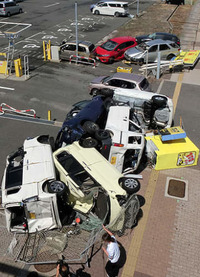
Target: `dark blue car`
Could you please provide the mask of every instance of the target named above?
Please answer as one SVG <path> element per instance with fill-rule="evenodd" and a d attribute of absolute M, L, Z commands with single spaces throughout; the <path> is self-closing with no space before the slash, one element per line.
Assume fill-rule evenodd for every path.
<path fill-rule="evenodd" d="M 98 143 L 98 140 L 102 140 L 109 137 L 109 133 L 103 129 L 104 127 L 107 114 L 107 111 L 104 99 L 102 96 L 95 96 L 92 100 L 88 100 L 82 101 L 74 105 L 74 108 L 68 113 L 64 122 L 57 136 L 55 144 L 56 149 L 60 148 L 63 144 L 70 144 L 76 141 L 80 140 L 83 147 L 96 147 Z"/>

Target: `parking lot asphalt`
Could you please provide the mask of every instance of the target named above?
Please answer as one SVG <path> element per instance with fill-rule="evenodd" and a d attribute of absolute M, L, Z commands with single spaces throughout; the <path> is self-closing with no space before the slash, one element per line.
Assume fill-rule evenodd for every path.
<path fill-rule="evenodd" d="M 134 229 L 126 232 L 125 236 L 117 238 L 123 246 L 126 252 L 126 262 L 124 266 L 120 271 L 119 276 L 126 277 L 185 277 L 192 276 L 196 277 L 200 276 L 199 230 L 200 224 L 200 220 L 199 215 L 200 211 L 199 204 L 200 190 L 199 186 L 200 170 L 200 163 L 198 166 L 158 171 L 147 167 L 142 173 L 143 177 L 139 194 L 144 197 L 145 203 L 142 207 L 142 213 L 143 215 Z M 200 82 L 198 77 L 200 68 L 198 63 L 194 70 L 187 72 L 163 75 L 162 78 L 154 83 L 154 88 L 157 89 L 161 88 L 173 97 L 176 86 L 181 74 L 180 100 L 181 102 L 181 94 L 185 94 L 192 88 L 191 93 L 198 97 Z M 193 7 L 188 20 L 186 27 L 181 35 L 184 39 L 186 46 L 188 41 L 188 47 L 193 47 L 199 50 L 200 40 L 200 27 L 194 32 L 187 26 L 191 26 L 191 22 L 200 22 L 200 1 L 198 0 Z M 26 276 L 28 271 L 36 271 L 35 266 L 28 266 L 21 263 L 14 263 L 13 260 L 1 252 L 0 262 L 1 268 L 0 276 Z M 166 183 L 168 177 L 184 181 L 188 186 L 188 196 L 185 201 L 180 198 L 173 198 L 166 194 Z M 84 270 L 94 277 L 102 277 L 107 276 L 104 269 L 106 262 L 106 258 L 100 250 L 91 260 L 90 267 Z M 190 117 L 185 116 L 181 113 L 185 102 L 178 106 L 175 115 L 176 124 L 179 122 L 180 115 L 183 116 L 183 123 L 187 130 L 189 125 L 193 125 Z M 195 122 L 195 130 L 191 129 L 189 135 L 199 148 L 200 146 L 199 136 L 200 138 L 199 124 Z M 38 271 L 40 276 L 55 276 L 55 269 L 47 272 L 42 272 Z M 195 121 L 199 121 L 199 111 L 195 107 L 195 113 L 192 118 Z M 188 113 L 192 112 L 190 101 L 192 97 L 188 96 Z M 0 241 L 1 245 L 5 244 L 8 237 L 1 236 Z M 35 133 L 31 126 L 27 126 L 27 137 L 30 133 Z M 71 270 L 75 270 L 79 265 L 71 266 Z M 3 132 L 6 132 L 7 123 L 5 123 Z M 13 145 L 16 138 L 12 137 Z M 53 133 L 57 132 L 52 127 Z M 198 102 L 192 104 L 198 106 Z M 43 125 L 41 130 L 45 131 Z"/>

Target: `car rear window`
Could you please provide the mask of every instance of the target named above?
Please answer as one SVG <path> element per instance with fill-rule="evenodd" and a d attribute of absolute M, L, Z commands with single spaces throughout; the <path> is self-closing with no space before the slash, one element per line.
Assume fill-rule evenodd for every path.
<path fill-rule="evenodd" d="M 148 88 L 149 84 L 148 80 L 145 78 L 140 82 L 139 86 L 141 90 L 144 90 Z"/>
<path fill-rule="evenodd" d="M 170 46 L 173 48 L 179 48 L 180 46 L 178 44 L 174 43 L 170 43 Z"/>
<path fill-rule="evenodd" d="M 3 8 L 3 4 L 0 4 L 0 8 Z"/>
<path fill-rule="evenodd" d="M 111 51 L 115 49 L 115 47 L 119 44 L 111 40 L 108 40 L 108 41 L 104 43 L 101 47 L 102 48 L 108 51 Z"/>
<path fill-rule="evenodd" d="M 95 47 L 94 43 L 93 45 L 92 43 L 89 47 L 89 51 L 92 52 L 92 51 Z"/>

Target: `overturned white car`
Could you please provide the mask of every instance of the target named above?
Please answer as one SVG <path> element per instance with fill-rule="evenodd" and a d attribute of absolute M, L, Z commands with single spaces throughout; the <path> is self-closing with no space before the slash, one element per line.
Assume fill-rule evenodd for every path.
<path fill-rule="evenodd" d="M 40 136 L 35 138 L 25 140 L 24 145 L 15 152 L 7 157 L 6 167 L 2 182 L 2 205 L 5 210 L 7 228 L 9 232 L 30 233 L 38 231 L 50 229 L 60 228 L 64 225 L 70 225 L 74 220 L 77 214 L 84 220 L 88 222 L 95 217 L 101 226 L 102 223 L 107 224 L 114 230 L 121 230 L 125 225 L 131 227 L 139 209 L 139 202 L 135 194 L 140 188 L 140 183 L 131 176 L 124 176 L 115 168 L 94 148 L 87 149 L 80 146 L 78 142 L 59 149 L 53 153 L 48 136 Z M 125 213 L 127 209 L 132 218 L 130 222 L 125 222 Z"/>
<path fill-rule="evenodd" d="M 25 140 L 24 145 L 15 152 L 7 157 L 6 166 L 2 182 L 2 206 L 4 207 L 5 211 L 7 227 L 8 231 L 21 233 L 26 232 L 30 233 L 46 229 L 60 228 L 65 223 L 70 223 L 73 219 L 74 212 L 64 199 L 64 195 L 57 193 L 48 193 L 48 187 L 50 184 L 62 187 L 64 184 L 56 180 L 56 174 L 52 154 L 52 150 L 49 141 L 48 136 L 40 136 L 36 138 Z M 72 217 L 70 221 L 70 216 Z"/>

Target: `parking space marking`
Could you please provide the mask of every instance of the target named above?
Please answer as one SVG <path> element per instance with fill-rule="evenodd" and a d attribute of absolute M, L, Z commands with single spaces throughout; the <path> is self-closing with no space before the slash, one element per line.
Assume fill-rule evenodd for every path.
<path fill-rule="evenodd" d="M 14 88 L 4 87 L 0 86 L 0 89 L 12 90 L 12 91 L 16 89 Z"/>
<path fill-rule="evenodd" d="M 56 2 L 56 3 L 45 6 L 43 7 L 47 8 L 50 7 L 61 4 L 58 2 Z"/>
<path fill-rule="evenodd" d="M 145 198 L 145 204 L 143 207 L 143 216 L 140 220 L 138 226 L 135 228 L 133 237 L 131 241 L 127 255 L 127 260 L 125 265 L 121 276 L 124 277 L 132 277 L 134 274 L 136 267 L 138 258 L 145 229 L 147 224 L 149 213 L 157 182 L 159 174 L 159 171 L 152 169 L 149 180 L 144 198 Z"/>
<path fill-rule="evenodd" d="M 181 90 L 182 84 L 184 73 L 180 73 L 178 77 L 178 79 L 175 89 L 172 101 L 173 101 L 174 109 L 174 115 L 175 113 L 175 112 L 179 96 Z"/>

